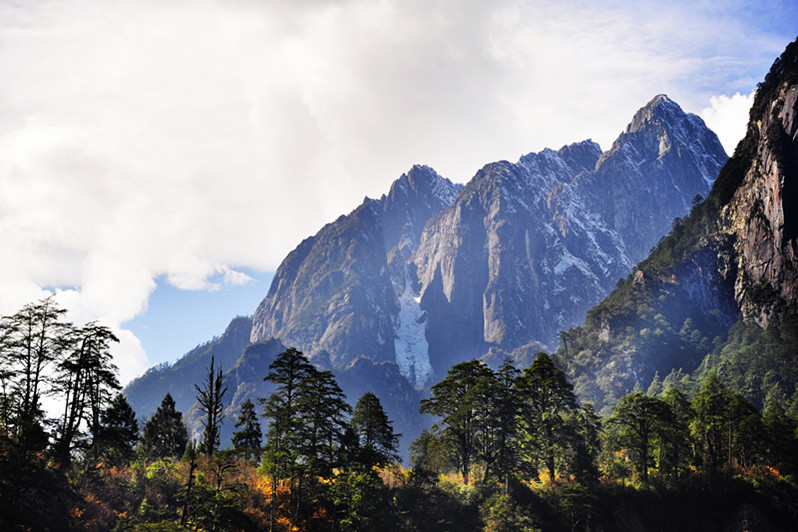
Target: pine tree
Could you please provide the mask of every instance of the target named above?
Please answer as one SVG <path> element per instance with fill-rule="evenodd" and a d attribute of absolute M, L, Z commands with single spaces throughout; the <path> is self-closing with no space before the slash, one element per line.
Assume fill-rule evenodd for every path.
<path fill-rule="evenodd" d="M 182 456 L 188 441 L 187 429 L 183 422 L 182 413 L 176 410 L 174 400 L 168 392 L 161 404 L 153 415 L 146 423 L 143 430 L 140 447 L 147 458 L 154 459 L 168 457 L 178 458 Z"/>
<path fill-rule="evenodd" d="M 118 340 L 108 327 L 92 322 L 78 330 L 74 330 L 71 336 L 73 344 L 72 351 L 59 364 L 56 385 L 63 395 L 64 401 L 64 413 L 59 425 L 59 434 L 55 447 L 55 454 L 63 466 L 69 463 L 73 448 L 87 445 L 79 440 L 83 431 L 82 424 L 91 434 L 93 439 L 97 440 L 101 427 L 101 415 L 110 401 L 112 392 L 121 388 L 116 375 L 117 369 L 112 360 L 110 345 Z"/>
<path fill-rule="evenodd" d="M 270 420 L 266 438 L 265 457 L 273 480 L 285 478 L 291 474 L 298 459 L 298 448 L 301 443 L 300 427 L 301 423 L 297 401 L 300 384 L 314 369 L 302 353 L 292 347 L 278 356 L 270 366 L 270 373 L 263 379 L 276 384 L 276 391 L 267 399 L 259 399 L 264 408 L 264 417 Z"/>
<path fill-rule="evenodd" d="M 257 415 L 255 411 L 254 405 L 249 398 L 242 405 L 235 427 L 241 429 L 233 433 L 232 440 L 234 448 L 239 455 L 246 460 L 252 462 L 257 462 L 261 456 L 262 433 L 260 424 L 257 419 Z"/>
<path fill-rule="evenodd" d="M 361 396 L 356 405 L 350 422 L 359 440 L 358 462 L 367 468 L 396 462 L 400 459 L 397 453 L 398 443 L 400 435 L 394 433 L 392 425 L 377 396 L 370 391 Z"/>
<path fill-rule="evenodd" d="M 74 339 L 74 326 L 64 320 L 65 309 L 58 308 L 52 296 L 35 303 L 26 305 L 14 315 L 3 317 L 0 321 L 0 353 L 4 366 L 0 371 L 3 377 L 3 396 L 2 404 L 7 420 L 6 428 L 25 456 L 43 449 L 47 444 L 47 437 L 42 424 L 44 413 L 41 406 L 43 396 L 55 394 L 59 387 L 54 385 L 54 372 L 49 370 L 65 356 Z"/>

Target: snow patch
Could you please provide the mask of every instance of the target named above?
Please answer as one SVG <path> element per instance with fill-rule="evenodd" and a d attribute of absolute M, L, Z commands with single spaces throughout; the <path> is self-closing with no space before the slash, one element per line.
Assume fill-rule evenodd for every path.
<path fill-rule="evenodd" d="M 417 389 L 421 389 L 431 380 L 432 370 L 429 359 L 429 347 L 425 336 L 426 322 L 426 314 L 420 307 L 420 297 L 416 296 L 409 281 L 407 272 L 405 270 L 404 289 L 399 299 L 400 307 L 395 326 L 395 345 L 396 361 L 402 374 L 406 376 Z"/>

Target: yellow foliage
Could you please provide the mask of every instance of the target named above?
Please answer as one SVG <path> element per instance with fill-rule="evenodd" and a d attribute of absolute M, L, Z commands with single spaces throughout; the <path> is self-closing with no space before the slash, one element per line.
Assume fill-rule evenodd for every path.
<path fill-rule="evenodd" d="M 286 517 L 280 517 L 276 519 L 277 524 L 281 526 L 285 530 L 293 532 L 299 532 L 299 527 L 295 525 Z"/>

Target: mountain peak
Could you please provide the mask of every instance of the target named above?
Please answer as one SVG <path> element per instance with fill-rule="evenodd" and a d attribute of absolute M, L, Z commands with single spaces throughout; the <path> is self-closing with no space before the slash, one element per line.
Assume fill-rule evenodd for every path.
<path fill-rule="evenodd" d="M 625 133 L 633 133 L 641 130 L 652 124 L 668 125 L 677 124 L 692 116 L 684 112 L 679 105 L 664 94 L 658 94 L 636 113 L 632 121 L 627 127 Z"/>

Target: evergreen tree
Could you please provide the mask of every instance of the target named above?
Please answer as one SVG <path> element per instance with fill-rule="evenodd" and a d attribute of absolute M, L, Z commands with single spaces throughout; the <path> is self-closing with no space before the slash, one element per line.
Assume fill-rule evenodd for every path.
<path fill-rule="evenodd" d="M 301 442 L 298 449 L 303 461 L 310 466 L 312 473 L 323 476 L 328 475 L 336 464 L 336 456 L 346 425 L 344 416 L 352 411 L 342 391 L 336 382 L 332 372 L 312 370 L 301 382 L 298 390 L 297 403 L 299 409 Z"/>
<path fill-rule="evenodd" d="M 441 473 L 448 464 L 447 455 L 448 451 L 445 447 L 441 439 L 436 437 L 434 433 L 425 428 L 420 435 L 409 446 L 408 450 L 411 463 L 415 472 L 422 472 L 431 473 L 436 475 Z"/>
<path fill-rule="evenodd" d="M 457 364 L 450 369 L 446 378 L 432 387 L 432 398 L 421 400 L 419 413 L 427 413 L 443 418 L 432 428 L 441 435 L 443 443 L 448 447 L 466 484 L 469 482 L 470 471 L 479 449 L 479 435 L 485 420 L 479 416 L 485 409 L 478 403 L 487 380 L 491 378 L 492 372 L 485 363 L 475 360 Z"/>
<path fill-rule="evenodd" d="M 728 438 L 728 411 L 729 397 L 725 388 L 713 372 L 706 380 L 702 388 L 692 401 L 692 408 L 695 414 L 691 427 L 691 433 L 698 446 L 698 455 L 706 467 L 714 472 L 723 464 L 726 453 Z"/>
<path fill-rule="evenodd" d="M 660 396 L 663 392 L 663 385 L 658 372 L 655 372 L 654 378 L 652 380 L 646 392 L 647 395 L 652 396 Z"/>
<path fill-rule="evenodd" d="M 600 436 L 602 428 L 601 419 L 590 403 L 585 403 L 572 411 L 566 419 L 569 432 L 567 437 L 568 447 L 566 454 L 567 459 L 566 468 L 575 480 L 583 484 L 595 482 L 599 477 L 599 471 L 596 462 L 601 446 Z"/>
<path fill-rule="evenodd" d="M 55 448 L 55 454 L 63 466 L 70 462 L 72 449 L 81 446 L 86 446 L 86 442 L 79 441 L 84 424 L 96 443 L 101 429 L 101 416 L 111 398 L 112 392 L 121 388 L 116 375 L 117 369 L 113 363 L 110 348 L 111 343 L 119 341 L 108 327 L 91 322 L 79 330 L 74 330 L 71 336 L 73 344 L 72 351 L 59 363 L 57 386 L 63 394 L 64 412 L 59 425 L 59 433 Z"/>
<path fill-rule="evenodd" d="M 664 393 L 662 398 L 669 406 L 672 416 L 670 422 L 662 428 L 660 442 L 660 467 L 663 472 L 673 477 L 679 477 L 689 464 L 690 454 L 690 424 L 693 418 L 693 412 L 688 397 L 674 386 L 670 386 Z"/>
<path fill-rule="evenodd" d="M 233 433 L 232 440 L 234 448 L 238 454 L 246 460 L 252 462 L 257 462 L 261 456 L 262 433 L 252 401 L 248 399 L 242 404 L 235 427 L 241 429 Z"/>
<path fill-rule="evenodd" d="M 182 456 L 188 441 L 188 433 L 182 418 L 182 413 L 176 410 L 174 400 L 168 392 L 153 416 L 145 424 L 141 440 L 140 446 L 145 456 L 151 459 L 169 457 L 178 458 Z"/>
<path fill-rule="evenodd" d="M 777 402 L 773 402 L 765 411 L 763 417 L 765 432 L 765 446 L 764 453 L 767 464 L 775 468 L 784 475 L 795 475 L 798 471 L 798 422 L 789 417 L 783 406 Z"/>
<path fill-rule="evenodd" d="M 490 415 L 493 449 L 492 453 L 495 459 L 491 461 L 497 474 L 507 482 L 509 473 L 514 468 L 517 457 L 517 441 L 519 406 L 518 390 L 516 385 L 521 373 L 512 364 L 510 360 L 506 359 L 494 376 L 495 383 L 492 397 L 493 407 Z M 567 335 L 563 335 L 563 342 L 566 342 Z M 486 466 L 486 478 L 488 472 Z"/>
<path fill-rule="evenodd" d="M 131 461 L 134 456 L 134 449 L 139 437 L 138 423 L 134 412 L 123 394 L 119 393 L 114 397 L 109 406 L 103 413 L 100 431 L 94 445 L 97 456 L 108 464 L 115 466 L 125 465 Z"/>
<path fill-rule="evenodd" d="M 766 445 L 765 431 L 762 422 L 762 416 L 755 406 L 746 398 L 738 392 L 727 392 L 727 441 L 728 445 L 727 452 L 728 464 L 730 468 L 735 464 L 744 467 L 750 467 L 761 460 L 763 449 Z"/>
<path fill-rule="evenodd" d="M 41 406 L 41 400 L 44 396 L 53 394 L 57 389 L 53 382 L 54 373 L 49 369 L 62 358 L 73 340 L 74 326 L 64 320 L 65 310 L 58 307 L 52 296 L 35 303 L 26 305 L 14 315 L 3 317 L 0 321 L 0 357 L 3 361 L 2 373 L 4 398 L 1 402 L 7 419 L 6 429 L 26 457 L 31 453 L 44 449 L 47 444 L 47 438 L 42 425 L 44 413 Z"/>
<path fill-rule="evenodd" d="M 270 372 L 264 379 L 276 385 L 276 391 L 267 399 L 259 399 L 264 408 L 264 417 L 270 420 L 267 434 L 264 457 L 268 469 L 274 481 L 294 476 L 298 471 L 299 447 L 304 444 L 298 398 L 301 383 L 315 370 L 302 353 L 294 348 L 289 348 L 278 356 L 276 360 L 269 366 Z"/>
<path fill-rule="evenodd" d="M 577 407 L 572 385 L 568 382 L 564 371 L 556 367 L 551 358 L 545 353 L 539 353 L 535 361 L 524 372 L 518 383 L 521 418 L 525 434 L 525 452 L 536 470 L 540 464 L 547 468 L 551 480 L 555 478 L 558 457 L 562 457 L 567 444 L 567 429 L 566 418 L 568 413 Z"/>
<path fill-rule="evenodd" d="M 367 468 L 377 465 L 383 465 L 399 461 L 398 451 L 398 443 L 400 435 L 394 433 L 392 423 L 383 409 L 379 399 L 375 394 L 368 392 L 361 396 L 356 405 L 350 422 L 359 439 L 359 462 Z"/>
<path fill-rule="evenodd" d="M 220 444 L 220 434 L 221 424 L 225 416 L 224 411 L 223 399 L 228 387 L 223 382 L 223 375 L 221 367 L 215 367 L 215 357 L 212 355 L 208 371 L 201 385 L 195 385 L 200 411 L 204 413 L 202 420 L 203 432 L 200 451 L 204 453 L 211 458 Z"/>
<path fill-rule="evenodd" d="M 667 425 L 671 422 L 672 414 L 667 403 L 658 398 L 645 395 L 639 392 L 634 392 L 621 398 L 608 422 L 612 426 L 619 427 L 621 444 L 630 451 L 637 471 L 644 483 L 648 483 L 648 470 L 653 462 L 652 455 L 656 438 L 660 436 Z"/>

